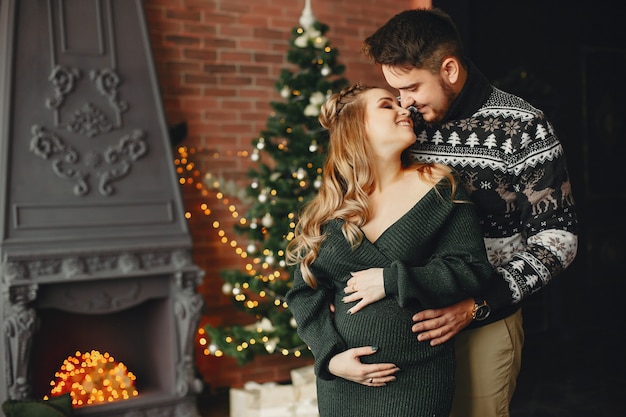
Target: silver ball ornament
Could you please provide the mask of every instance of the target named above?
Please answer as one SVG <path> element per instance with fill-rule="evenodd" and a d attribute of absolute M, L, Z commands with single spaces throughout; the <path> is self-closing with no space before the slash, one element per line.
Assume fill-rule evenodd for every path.
<path fill-rule="evenodd" d="M 262 225 L 265 227 L 270 227 L 274 225 L 274 220 L 272 216 L 268 213 L 266 213 L 263 217 L 261 221 Z"/>

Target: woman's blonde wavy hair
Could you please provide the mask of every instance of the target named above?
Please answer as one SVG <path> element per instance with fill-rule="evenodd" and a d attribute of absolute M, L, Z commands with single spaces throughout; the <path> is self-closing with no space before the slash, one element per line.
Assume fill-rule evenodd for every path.
<path fill-rule="evenodd" d="M 376 87 L 363 86 L 356 84 L 332 95 L 322 106 L 318 119 L 321 125 L 329 131 L 329 145 L 327 157 L 323 169 L 322 184 L 317 195 L 301 211 L 295 230 L 295 237 L 287 244 L 286 261 L 289 265 L 300 264 L 301 272 L 306 283 L 313 288 L 317 288 L 317 282 L 309 268 L 318 256 L 320 247 L 325 237 L 321 230 L 323 225 L 331 219 L 343 219 L 342 233 L 354 249 L 362 242 L 364 232 L 359 228 L 366 224 L 370 216 L 369 196 L 375 189 L 374 177 L 370 165 L 373 155 L 367 139 L 365 127 L 366 104 L 362 97 L 362 93 Z M 434 175 L 447 178 L 454 196 L 456 183 L 452 174 L 433 164 L 413 163 L 405 152 L 403 159 L 404 167 L 415 166 L 421 175 L 436 184 Z"/>

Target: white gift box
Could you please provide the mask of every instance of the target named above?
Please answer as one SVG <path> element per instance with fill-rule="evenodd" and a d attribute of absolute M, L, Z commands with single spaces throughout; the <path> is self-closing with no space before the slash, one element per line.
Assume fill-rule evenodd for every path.
<path fill-rule="evenodd" d="M 312 365 L 292 370 L 291 373 L 292 380 L 295 392 L 295 398 L 294 417 L 319 417 L 319 414 L 317 402 L 317 394 L 316 379 Z"/>
<path fill-rule="evenodd" d="M 315 382 L 316 378 L 313 365 L 309 365 L 311 366 L 307 366 L 291 370 L 290 373 L 291 379 L 294 386 L 304 385 L 313 382 Z"/>
<path fill-rule="evenodd" d="M 294 385 L 295 397 L 296 402 L 305 402 L 311 400 L 317 400 L 317 389 L 315 381 L 304 384 L 298 385 L 299 386 Z"/>
<path fill-rule="evenodd" d="M 248 409 L 252 409 L 258 402 L 258 392 L 244 389 L 234 388 L 229 389 L 230 411 L 230 417 L 246 417 L 247 411 Z"/>
<path fill-rule="evenodd" d="M 319 413 L 317 404 L 317 400 L 313 398 L 309 399 L 301 400 L 296 403 L 294 409 L 294 417 L 319 417 Z"/>
<path fill-rule="evenodd" d="M 247 382 L 243 388 L 230 388 L 230 417 L 319 417 L 317 402 L 316 379 L 312 365 L 291 370 L 292 384 L 284 385 L 271 382 L 261 384 L 254 382 Z"/>
<path fill-rule="evenodd" d="M 293 385 L 281 385 L 274 383 L 259 384 L 254 382 L 249 382 L 244 385 L 243 389 L 235 388 L 230 388 L 230 417 L 294 417 L 295 392 Z"/>

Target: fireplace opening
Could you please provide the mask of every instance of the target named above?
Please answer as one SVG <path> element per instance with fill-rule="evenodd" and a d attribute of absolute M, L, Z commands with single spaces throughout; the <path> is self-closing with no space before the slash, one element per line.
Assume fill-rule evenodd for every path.
<path fill-rule="evenodd" d="M 34 333 L 31 354 L 32 389 L 34 398 L 42 398 L 50 393 L 56 373 L 67 358 L 79 352 L 90 352 L 94 350 L 108 354 L 124 364 L 128 370 L 136 376 L 135 387 L 139 394 L 137 398 L 154 395 L 161 396 L 172 392 L 175 378 L 175 330 L 171 310 L 171 300 L 167 297 L 159 297 L 146 300 L 134 306 L 118 311 L 101 314 L 89 314 L 65 311 L 58 308 L 39 308 L 37 312 L 39 319 L 38 329 Z"/>

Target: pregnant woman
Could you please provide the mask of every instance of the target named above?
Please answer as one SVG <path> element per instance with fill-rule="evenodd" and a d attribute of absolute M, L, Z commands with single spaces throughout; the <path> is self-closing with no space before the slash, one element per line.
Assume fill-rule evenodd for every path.
<path fill-rule="evenodd" d="M 293 286 L 287 294 L 287 302 L 297 322 L 299 335 L 310 347 L 314 356 L 320 417 L 448 417 L 454 388 L 454 354 L 452 341 L 436 346 L 418 340 L 411 330 L 414 314 L 422 309 L 446 306 L 480 293 L 492 273 L 474 208 L 450 168 L 440 165 L 409 162 L 405 152 L 414 142 L 413 121 L 409 111 L 399 106 L 395 95 L 384 89 L 354 85 L 334 95 L 323 105 L 319 119 L 331 136 L 320 192 L 300 213 L 293 240 L 287 246 L 287 262 L 295 266 Z M 377 301 L 363 307 L 357 307 L 359 297 L 352 296 L 359 288 L 346 288 L 348 281 L 355 272 L 371 274 L 384 290 Z"/>

